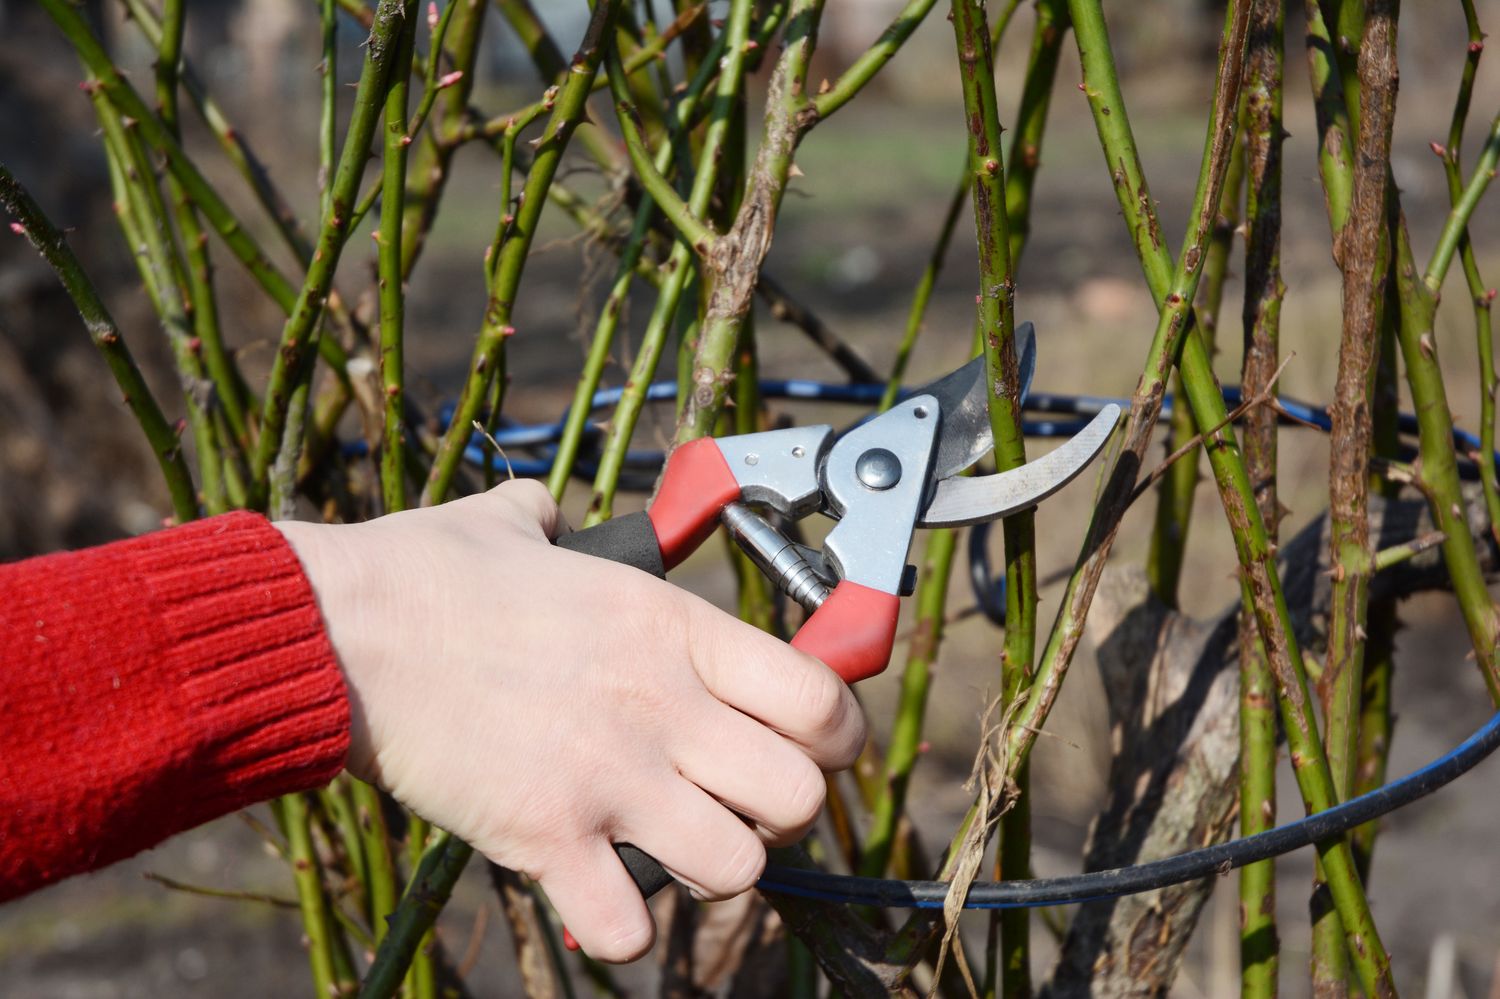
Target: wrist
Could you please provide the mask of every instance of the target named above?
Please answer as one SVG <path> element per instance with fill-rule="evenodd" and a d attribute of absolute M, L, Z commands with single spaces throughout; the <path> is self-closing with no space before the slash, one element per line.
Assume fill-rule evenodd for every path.
<path fill-rule="evenodd" d="M 367 708 L 378 670 L 379 649 L 372 646 L 371 622 L 383 619 L 381 596 L 371 585 L 377 581 L 363 563 L 357 525 L 328 525 L 291 521 L 273 522 L 296 556 L 311 587 L 327 634 L 344 678 L 350 704 L 350 746 L 346 769 L 366 780 L 373 769 L 374 754 Z"/>

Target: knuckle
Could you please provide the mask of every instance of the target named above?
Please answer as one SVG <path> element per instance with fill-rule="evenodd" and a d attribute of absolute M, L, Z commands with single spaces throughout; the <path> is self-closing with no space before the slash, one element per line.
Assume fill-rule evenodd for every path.
<path fill-rule="evenodd" d="M 804 759 L 799 775 L 790 783 L 786 801 L 788 825 L 799 833 L 816 821 L 823 807 L 827 791 L 827 785 L 822 771 L 809 760 Z"/>
<path fill-rule="evenodd" d="M 838 740 L 828 758 L 829 768 L 836 771 L 848 769 L 853 766 L 863 752 L 867 737 L 867 727 L 863 713 L 856 709 L 848 712 Z"/>
<path fill-rule="evenodd" d="M 730 843 L 726 843 L 720 857 L 719 869 L 713 883 L 704 885 L 714 898 L 729 898 L 748 890 L 757 882 L 766 864 L 766 851 L 759 839 L 746 828 L 740 828 Z"/>
<path fill-rule="evenodd" d="M 841 680 L 828 669 L 808 669 L 803 672 L 796 695 L 796 702 L 799 713 L 799 720 L 809 735 L 823 736 L 836 735 L 847 712 L 846 694 Z"/>

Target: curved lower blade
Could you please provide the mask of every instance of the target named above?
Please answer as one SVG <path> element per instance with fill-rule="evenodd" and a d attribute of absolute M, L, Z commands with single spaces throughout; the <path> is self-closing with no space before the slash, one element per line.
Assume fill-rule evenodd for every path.
<path fill-rule="evenodd" d="M 999 518 L 1034 506 L 1077 476 L 1103 448 L 1120 416 L 1121 406 L 1110 404 L 1103 408 L 1083 430 L 1054 451 L 1019 468 L 989 476 L 945 478 L 938 482 L 932 496 L 917 525 L 925 528 L 965 526 Z"/>
<path fill-rule="evenodd" d="M 916 389 L 914 393 L 933 395 L 941 404 L 942 422 L 932 474 L 933 480 L 943 480 L 972 465 L 991 450 L 993 441 L 988 409 L 989 397 L 985 360 L 982 356 L 973 359 L 957 370 L 930 384 Z M 1016 347 L 1018 354 L 1021 399 L 1023 404 L 1028 396 L 1036 361 L 1036 344 L 1033 324 L 1025 321 L 1016 328 Z"/>

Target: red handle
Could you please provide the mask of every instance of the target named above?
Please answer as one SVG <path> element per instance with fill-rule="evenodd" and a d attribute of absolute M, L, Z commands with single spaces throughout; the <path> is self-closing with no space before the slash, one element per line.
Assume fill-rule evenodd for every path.
<path fill-rule="evenodd" d="M 648 512 L 659 543 L 664 567 L 669 570 L 679 564 L 717 528 L 720 513 L 727 504 L 740 498 L 740 487 L 717 444 L 710 438 L 700 438 L 679 446 L 669 457 L 658 493 Z"/>
<path fill-rule="evenodd" d="M 878 674 L 886 668 L 892 652 L 899 611 L 898 596 L 845 580 L 838 583 L 833 592 L 801 628 L 791 642 L 792 646 L 821 660 L 850 684 Z"/>

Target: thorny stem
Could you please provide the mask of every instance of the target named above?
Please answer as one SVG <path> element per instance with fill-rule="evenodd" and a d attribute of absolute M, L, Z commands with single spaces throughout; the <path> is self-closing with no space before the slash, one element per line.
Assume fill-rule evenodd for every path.
<path fill-rule="evenodd" d="M 435 72 L 446 56 L 451 62 L 453 72 L 461 74 L 453 85 L 439 90 L 434 86 L 427 87 L 421 106 L 437 110 L 432 126 L 419 135 L 412 134 L 417 147 L 408 172 L 409 184 L 405 199 L 406 216 L 403 222 L 402 260 L 405 276 L 410 276 L 423 249 L 448 180 L 452 158 L 457 146 L 455 139 L 467 115 L 468 102 L 476 79 L 475 71 L 480 38 L 487 6 L 482 0 L 452 0 L 447 6 L 454 12 L 440 24 L 444 35 L 434 41 L 426 66 L 427 78 L 436 81 Z"/>
<path fill-rule="evenodd" d="M 1348 218 L 1335 235 L 1335 255 L 1343 273 L 1343 327 L 1334 397 L 1330 407 L 1330 558 L 1332 589 L 1327 659 L 1319 683 L 1324 709 L 1325 743 L 1336 796 L 1347 799 L 1354 768 L 1370 580 L 1375 570 L 1368 511 L 1369 465 L 1373 441 L 1373 398 L 1389 256 L 1385 194 L 1397 86 L 1395 42 L 1397 4 L 1388 0 L 1374 0 L 1369 9 L 1358 59 L 1361 113 Z M 1320 883 L 1314 889 L 1313 985 L 1320 990 L 1343 991 L 1346 964 L 1337 915 L 1320 911 Z"/>
<path fill-rule="evenodd" d="M 817 96 L 813 98 L 812 104 L 818 118 L 826 118 L 842 107 L 869 82 L 894 55 L 926 17 L 936 0 L 908 0 L 876 42 L 856 59 L 852 65 L 841 74 L 833 84 L 820 86 Z"/>
<path fill-rule="evenodd" d="M 134 120 L 141 135 L 150 146 L 166 158 L 168 166 L 180 182 L 189 197 L 234 254 L 272 298 L 285 309 L 295 300 L 296 293 L 291 284 L 274 268 L 269 259 L 194 165 L 158 118 L 115 67 L 101 44 L 84 21 L 81 11 L 67 0 L 40 0 L 44 7 L 74 48 L 84 65 L 96 78 L 111 103 L 121 114 Z"/>
<path fill-rule="evenodd" d="M 252 475 L 260 489 L 269 489 L 273 511 L 283 515 L 289 514 L 302 435 L 285 433 L 289 428 L 300 431 L 314 355 L 322 315 L 338 262 L 349 233 L 348 223 L 369 153 L 370 144 L 399 50 L 399 36 L 408 19 L 404 0 L 381 0 L 367 45 L 352 112 L 313 259 L 285 325 L 269 377 L 261 420 L 261 435 L 253 458 Z M 273 477 L 271 465 L 274 459 L 277 466 Z"/>
<path fill-rule="evenodd" d="M 335 0 L 319 0 L 322 49 L 322 59 L 318 67 L 322 104 L 318 135 L 319 166 L 318 181 L 320 195 L 319 216 L 325 219 L 330 214 L 333 175 L 336 153 L 337 95 L 337 9 Z"/>
<path fill-rule="evenodd" d="M 215 403 L 233 431 L 233 438 L 242 450 L 248 447 L 250 438 L 242 390 L 243 379 L 223 343 L 212 281 L 212 268 L 206 238 L 198 221 L 196 212 L 176 178 L 168 174 L 167 183 L 186 255 L 189 310 L 194 336 L 198 339 L 204 366 L 212 379 Z M 167 0 L 163 9 L 156 67 L 158 110 L 164 125 L 175 138 L 180 138 L 177 96 L 185 20 L 184 0 Z M 226 456 L 225 461 L 236 460 Z"/>
<path fill-rule="evenodd" d="M 0 202 L 26 237 L 56 273 L 85 326 L 94 345 L 102 355 L 138 425 L 142 429 L 165 480 L 177 520 L 182 523 L 196 518 L 198 511 L 196 493 L 177 434 L 166 419 L 140 371 L 115 322 L 63 236 L 29 194 L 4 165 L 0 163 Z"/>
<path fill-rule="evenodd" d="M 1474 311 L 1479 370 L 1480 446 L 1477 458 L 1482 488 L 1493 536 L 1500 542 L 1500 499 L 1494 455 L 1495 441 L 1495 397 L 1500 388 L 1494 365 L 1491 310 L 1492 299 L 1479 272 L 1466 228 L 1458 239 L 1458 250 Z M 1480 28 L 1472 0 L 1462 0 L 1468 31 L 1467 53 L 1460 86 L 1456 97 L 1447 143 L 1442 156 L 1451 201 L 1456 208 L 1461 197 L 1460 148 L 1478 63 L 1484 49 L 1484 35 Z"/>
<path fill-rule="evenodd" d="M 378 280 L 380 335 L 380 370 L 384 411 L 383 437 L 380 455 L 380 476 L 384 508 L 387 513 L 406 509 L 404 419 L 404 271 L 401 258 L 407 159 L 407 110 L 411 64 L 417 27 L 419 3 L 408 4 L 405 29 L 400 32 L 399 45 L 385 102 L 381 211 L 378 235 Z"/>
<path fill-rule="evenodd" d="M 605 48 L 620 0 L 606 0 L 597 5 L 541 138 L 512 220 L 493 261 L 493 278 L 483 321 L 465 382 L 449 427 L 441 439 L 420 502 L 425 507 L 442 501 L 447 494 L 475 420 L 496 368 L 503 364 L 504 341 L 514 333 L 510 320 L 525 263 L 550 186 L 570 138 L 582 118 L 586 100 Z M 502 214 L 512 211 L 502 205 Z"/>
<path fill-rule="evenodd" d="M 678 312 L 682 295 L 693 275 L 694 249 L 682 240 L 675 240 L 666 263 L 659 269 L 665 276 L 623 394 L 612 416 L 585 523 L 589 526 L 611 516 L 613 500 L 628 445 L 644 405 L 646 392 Z M 739 0 L 730 8 L 728 22 L 710 52 L 723 48 L 723 55 L 701 62 L 692 87 L 706 86 L 714 65 L 720 66 L 711 113 L 687 203 L 687 211 L 697 219 L 706 218 L 718 180 L 723 153 L 729 141 L 734 114 L 745 72 L 745 49 L 751 26 L 752 3 Z M 678 116 L 679 130 L 685 132 L 691 116 Z M 661 156 L 670 156 L 671 148 L 663 148 Z M 619 75 L 614 75 L 611 82 L 618 85 Z"/>
<path fill-rule="evenodd" d="M 187 295 L 179 250 L 169 225 L 167 210 L 145 154 L 134 132 L 110 104 L 99 87 L 89 90 L 103 132 L 116 198 L 117 213 L 139 272 L 173 354 L 187 413 L 187 424 L 197 450 L 203 504 L 207 512 L 214 515 L 228 509 L 223 480 L 223 457 L 209 410 L 211 387 L 204 374 L 201 357 L 192 342 L 192 321 L 186 312 Z"/>
<path fill-rule="evenodd" d="M 743 201 L 732 226 L 706 258 L 708 303 L 692 365 L 692 386 L 677 422 L 674 446 L 710 433 L 721 409 L 731 378 L 729 370 L 739 338 L 739 329 L 752 304 L 756 277 L 770 244 L 776 217 L 789 178 L 793 153 L 803 134 L 817 119 L 805 94 L 807 70 L 813 51 L 824 0 L 795 0 L 790 9 L 781 56 L 777 62 L 768 90 L 762 136 Z M 718 117 L 722 100 L 726 118 L 729 102 L 722 97 L 714 106 Z M 731 39 L 726 59 L 736 59 L 736 46 Z"/>
<path fill-rule="evenodd" d="M 223 151 L 249 186 L 286 245 L 298 260 L 304 262 L 311 257 L 311 245 L 294 212 L 271 180 L 268 171 L 251 149 L 241 133 L 231 125 L 223 111 L 210 96 L 190 63 L 183 61 L 180 74 L 182 85 L 197 113 L 214 135 Z M 145 0 L 122 0 L 129 18 L 137 24 L 152 47 L 160 48 L 162 35 L 161 24 Z"/>
<path fill-rule="evenodd" d="M 1037 7 L 1037 19 L 1006 176 L 1006 210 L 1010 223 L 1012 260 L 1019 261 L 1028 233 L 1031 190 L 1040 160 L 1040 147 L 1056 72 L 1058 55 L 1068 22 L 1060 0 L 1042 0 Z M 938 277 L 943 268 L 953 232 L 969 196 L 971 177 L 966 153 L 963 167 L 926 265 L 914 293 L 903 334 L 880 405 L 883 410 L 893 405 L 902 383 Z M 1001 13 L 991 34 L 991 51 L 997 49 L 1019 1 L 1012 0 Z"/>
<path fill-rule="evenodd" d="M 1344 227 L 1349 209 L 1352 181 L 1352 134 L 1343 94 L 1338 62 L 1318 0 L 1305 0 L 1306 48 L 1318 131 L 1319 151 L 1318 162 L 1331 229 L 1335 234 Z"/>
<path fill-rule="evenodd" d="M 1147 576 L 1156 597 L 1169 607 L 1178 607 L 1178 586 L 1187 551 L 1187 540 L 1200 473 L 1197 455 L 1172 464 L 1158 493 L 1158 503 L 1146 563 Z M 1231 158 L 1204 269 L 1203 289 L 1194 313 L 1209 352 L 1216 351 L 1217 326 L 1233 233 L 1238 224 L 1245 162 L 1244 145 L 1237 145 Z M 1170 417 L 1169 445 L 1191 439 L 1198 432 L 1189 405 L 1175 406 Z M 1180 371 L 1176 378 L 1176 397 L 1185 399 Z"/>
<path fill-rule="evenodd" d="M 471 848 L 445 831 L 435 837 L 423 852 L 399 903 L 390 918 L 387 935 L 377 948 L 374 960 L 358 992 L 359 999 L 389 999 L 399 987 L 425 935 L 429 932 L 472 854 Z"/>
<path fill-rule="evenodd" d="M 311 840 L 311 817 L 306 798 L 300 794 L 285 795 L 272 804 L 287 840 L 288 857 L 293 869 L 316 994 L 320 996 L 342 996 L 352 993 L 354 982 L 341 980 L 337 972 L 334 953 L 333 928 L 322 884 L 321 868 Z"/>
<path fill-rule="evenodd" d="M 1246 181 L 1246 238 L 1245 293 L 1242 314 L 1243 340 L 1242 392 L 1258 394 L 1270 390 L 1278 363 L 1280 307 L 1285 291 L 1280 272 L 1284 10 L 1282 0 L 1253 0 L 1248 31 L 1242 127 L 1244 133 Z M 1239 629 L 1240 703 L 1240 832 L 1243 837 L 1275 826 L 1277 739 L 1274 677 L 1250 607 L 1242 606 Z M 1278 988 L 1279 947 L 1275 914 L 1275 863 L 1269 859 L 1242 868 L 1239 876 L 1241 985 L 1242 999 L 1273 999 Z M 1277 482 L 1277 414 L 1269 407 L 1257 407 L 1246 414 L 1241 443 L 1256 502 L 1270 542 L 1277 543 L 1280 515 Z"/>
<path fill-rule="evenodd" d="M 1400 299 L 1399 341 L 1419 426 L 1419 480 L 1429 500 L 1436 528 L 1445 533 L 1444 561 L 1492 701 L 1500 705 L 1500 645 L 1496 645 L 1500 623 L 1480 572 L 1477 555 L 1468 533 L 1452 437 L 1452 421 L 1442 377 L 1436 358 L 1436 343 L 1433 333 L 1436 305 L 1418 274 L 1404 219 L 1394 218 L 1392 224 L 1396 238 L 1396 276 Z M 1398 212 L 1392 197 L 1392 215 Z"/>
<path fill-rule="evenodd" d="M 623 63 L 625 76 L 632 77 L 643 68 L 657 62 L 669 44 L 693 25 L 701 21 L 707 8 L 707 4 L 699 3 L 688 8 L 670 25 L 649 42 L 630 55 Z M 541 101 L 492 117 L 481 122 L 470 122 L 459 129 L 452 140 L 455 145 L 481 139 L 493 139 L 504 133 L 510 120 L 534 112 Z M 592 90 L 599 90 L 608 85 L 607 80 L 598 77 L 592 84 Z"/>
<path fill-rule="evenodd" d="M 1191 298 L 1228 157 L 1247 10 L 1235 5 L 1229 11 L 1214 109 L 1194 210 L 1194 222 L 1175 276 L 1168 276 L 1169 260 L 1144 186 L 1099 5 L 1088 0 L 1069 3 L 1085 75 L 1084 84 L 1121 205 L 1154 295 L 1163 303 L 1163 316 L 1131 411 L 1125 444 L 1066 595 L 1031 697 L 1011 731 L 1013 766 L 1024 760 L 1081 633 L 1081 620 L 1096 586 L 1103 557 L 1117 530 L 1120 498 L 1127 496 L 1160 405 L 1171 358 L 1180 343 L 1184 375 L 1196 418 L 1201 426 L 1217 426 L 1225 414 L 1207 353 L 1189 325 Z M 1310 811 L 1332 804 L 1331 780 L 1312 716 L 1302 665 L 1252 489 L 1233 441 L 1221 433 L 1207 448 L 1234 533 L 1237 551 L 1277 675 L 1298 778 Z M 1323 848 L 1347 930 L 1366 958 L 1359 965 L 1368 991 L 1378 996 L 1390 992 L 1389 961 L 1374 931 L 1345 840 Z"/>
<path fill-rule="evenodd" d="M 1495 175 L 1500 158 L 1500 113 L 1492 121 L 1490 131 L 1470 179 L 1455 198 L 1423 278 L 1423 283 L 1428 294 L 1435 298 L 1440 294 L 1441 287 L 1454 253 L 1467 230 L 1468 221 Z"/>
<path fill-rule="evenodd" d="M 647 195 L 641 199 L 632 229 L 625 239 L 616 276 L 597 323 L 583 371 L 578 382 L 559 442 L 548 484 L 555 499 L 560 499 L 576 459 L 577 451 L 589 417 L 590 402 L 602 376 L 622 314 L 631 279 L 640 264 L 653 219 L 654 203 Z M 628 381 L 625 394 L 637 396 L 628 406 L 624 395 L 617 407 L 609 441 L 614 453 L 607 446 L 605 459 L 615 466 L 611 478 L 605 480 L 601 464 L 599 482 L 617 482 L 624 454 L 655 366 Z M 703 64 L 672 113 L 677 134 L 669 137 L 657 154 L 656 167 L 664 171 L 671 162 L 674 146 L 693 119 L 699 101 L 712 78 L 717 55 Z M 657 325 L 657 310 L 653 311 L 653 325 L 648 328 L 640 357 L 651 351 L 657 358 L 676 307 L 674 303 L 664 322 Z M 725 32 L 715 41 L 714 52 L 720 50 L 729 36 Z M 658 291 L 658 309 L 665 309 L 667 296 Z M 680 261 L 684 267 L 688 261 L 684 254 Z M 705 164 L 711 173 L 714 164 Z M 612 501 L 613 488 L 606 503 Z"/>
<path fill-rule="evenodd" d="M 1014 339 L 1014 283 L 1001 136 L 989 33 L 982 6 L 956 0 L 950 6 L 957 48 L 968 142 L 968 166 L 977 239 L 980 286 L 976 296 L 977 330 L 985 360 L 990 394 L 988 407 L 997 469 L 1002 472 L 1022 466 L 1026 460 L 1020 410 L 1020 377 Z M 1034 513 L 1029 510 L 1003 520 L 1006 573 L 1006 625 L 1001 667 L 1002 711 L 1007 711 L 1030 687 L 1034 660 L 1037 594 Z M 1002 993 L 1007 996 L 1030 996 L 1029 911 L 1019 908 L 1001 913 Z M 1002 877 L 1023 879 L 1030 874 L 1028 812 L 1010 809 L 1000 818 Z M 1026 793 L 1023 768 L 1014 772 L 1021 795 Z"/>

